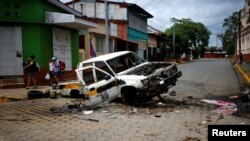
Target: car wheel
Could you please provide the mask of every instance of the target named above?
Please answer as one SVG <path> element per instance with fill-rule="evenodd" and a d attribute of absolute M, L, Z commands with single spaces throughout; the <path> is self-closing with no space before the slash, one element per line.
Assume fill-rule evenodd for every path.
<path fill-rule="evenodd" d="M 73 98 L 79 98 L 80 97 L 80 93 L 79 90 L 73 89 L 70 91 L 70 97 Z"/>
<path fill-rule="evenodd" d="M 121 92 L 122 94 L 122 100 L 124 103 L 129 105 L 134 103 L 136 100 L 135 93 L 136 95 L 136 89 L 132 87 L 125 87 L 127 88 L 123 88 Z"/>

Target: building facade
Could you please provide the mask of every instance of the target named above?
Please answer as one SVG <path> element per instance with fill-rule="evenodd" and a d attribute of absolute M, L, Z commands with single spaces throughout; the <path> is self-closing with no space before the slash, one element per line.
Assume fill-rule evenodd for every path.
<path fill-rule="evenodd" d="M 78 33 L 80 28 L 86 30 L 91 27 L 97 27 L 97 24 L 80 18 L 82 15 L 74 10 L 66 6 L 61 2 L 54 0 L 1 0 L 0 5 L 0 68 L 1 66 L 0 74 L 0 78 L 18 76 L 23 76 L 23 68 L 22 64 L 27 60 L 30 55 L 34 55 L 37 62 L 41 65 L 41 70 L 37 76 L 38 84 L 42 84 L 44 81 L 44 77 L 48 69 L 48 64 L 49 58 L 54 55 L 59 59 L 65 61 L 66 65 L 66 71 L 71 71 L 76 67 L 79 62 L 79 38 Z"/>
<path fill-rule="evenodd" d="M 171 51 L 170 49 L 167 45 L 166 34 L 162 32 L 161 31 L 156 29 L 151 26 L 148 26 L 148 49 L 147 47 L 148 53 L 148 61 L 163 61 L 169 59 L 171 55 Z"/>
<path fill-rule="evenodd" d="M 105 30 L 105 5 L 104 1 L 98 0 L 76 0 L 73 2 L 67 3 L 69 7 L 70 7 L 82 13 L 86 18 L 94 21 L 98 21 L 99 24 L 102 25 L 99 29 L 89 29 L 89 35 L 83 35 L 86 37 L 85 40 L 86 41 L 85 46 L 86 54 L 90 52 L 89 46 L 91 45 L 87 42 L 92 38 L 94 43 L 93 46 L 94 50 L 97 51 L 97 55 L 103 54 L 109 52 L 125 50 L 130 50 L 138 53 L 142 58 L 147 58 L 147 43 L 148 39 L 147 28 L 147 19 L 154 17 L 140 7 L 135 4 L 128 3 L 122 2 L 116 2 L 108 1 L 109 32 L 110 34 L 110 46 L 107 51 L 104 43 L 100 44 L 98 40 L 102 43 L 105 38 L 106 31 Z M 102 45 L 103 49 L 100 49 L 98 45 Z M 111 34 L 112 33 L 118 33 L 116 34 Z M 100 37 L 95 37 L 95 35 L 98 36 Z"/>
<path fill-rule="evenodd" d="M 239 37 L 238 35 L 237 48 L 237 54 L 238 56 L 240 51 L 242 52 L 243 56 L 243 60 L 246 61 L 250 61 L 250 0 L 245 0 L 245 4 L 244 8 L 240 11 L 241 24 L 240 39 L 240 43 L 239 41 Z M 241 47 L 241 50 L 240 49 Z"/>

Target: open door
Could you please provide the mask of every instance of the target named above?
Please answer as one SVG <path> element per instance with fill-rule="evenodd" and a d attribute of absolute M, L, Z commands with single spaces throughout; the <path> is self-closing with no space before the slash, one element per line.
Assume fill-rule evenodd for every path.
<path fill-rule="evenodd" d="M 92 106 L 90 107 L 96 106 L 104 102 L 106 102 L 116 98 L 119 96 L 119 90 L 118 86 L 119 84 L 117 80 L 111 75 L 105 71 L 93 66 L 88 66 L 76 70 L 77 75 L 78 79 L 83 86 L 84 84 L 84 90 L 89 99 L 89 103 L 90 102 L 88 106 Z"/>

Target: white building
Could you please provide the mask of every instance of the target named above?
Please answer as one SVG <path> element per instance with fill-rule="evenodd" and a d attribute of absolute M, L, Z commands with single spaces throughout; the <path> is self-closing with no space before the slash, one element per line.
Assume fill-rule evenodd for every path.
<path fill-rule="evenodd" d="M 244 60 L 250 60 L 250 0 L 245 0 L 245 5 L 243 9 L 241 11 L 241 26 L 242 24 L 241 31 L 241 35 L 240 39 L 241 37 L 241 43 L 240 41 L 241 47 L 241 51 L 243 55 Z M 237 54 L 239 54 L 239 40 L 238 38 L 237 47 Z"/>

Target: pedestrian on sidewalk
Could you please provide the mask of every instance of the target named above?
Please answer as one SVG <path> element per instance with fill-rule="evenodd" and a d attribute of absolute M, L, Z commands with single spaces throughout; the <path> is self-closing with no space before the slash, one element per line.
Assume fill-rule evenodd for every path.
<path fill-rule="evenodd" d="M 49 71 L 50 83 L 51 87 L 52 85 L 55 80 L 54 81 L 55 77 L 54 74 L 55 76 L 55 71 L 54 62 L 52 60 L 52 58 L 50 58 L 49 61 Z"/>
<path fill-rule="evenodd" d="M 240 59 L 240 64 L 242 64 L 243 60 L 243 55 L 241 51 L 240 53 L 240 57 L 239 55 Z"/>
<path fill-rule="evenodd" d="M 60 78 L 59 80 L 60 76 L 60 72 L 61 74 L 60 69 L 60 65 L 59 61 L 58 61 L 56 56 L 54 56 L 51 58 L 53 65 L 53 78 L 52 82 L 54 80 L 56 83 L 57 85 L 60 81 Z"/>
<path fill-rule="evenodd" d="M 26 64 L 23 69 L 24 69 L 25 73 L 26 71 L 28 75 L 28 80 L 26 89 L 29 89 L 30 87 L 31 81 L 32 79 L 33 83 L 34 87 L 32 88 L 37 88 L 36 83 L 35 75 L 37 70 L 35 69 L 37 68 L 36 65 L 35 57 L 34 55 L 30 55 L 30 56 Z"/>

